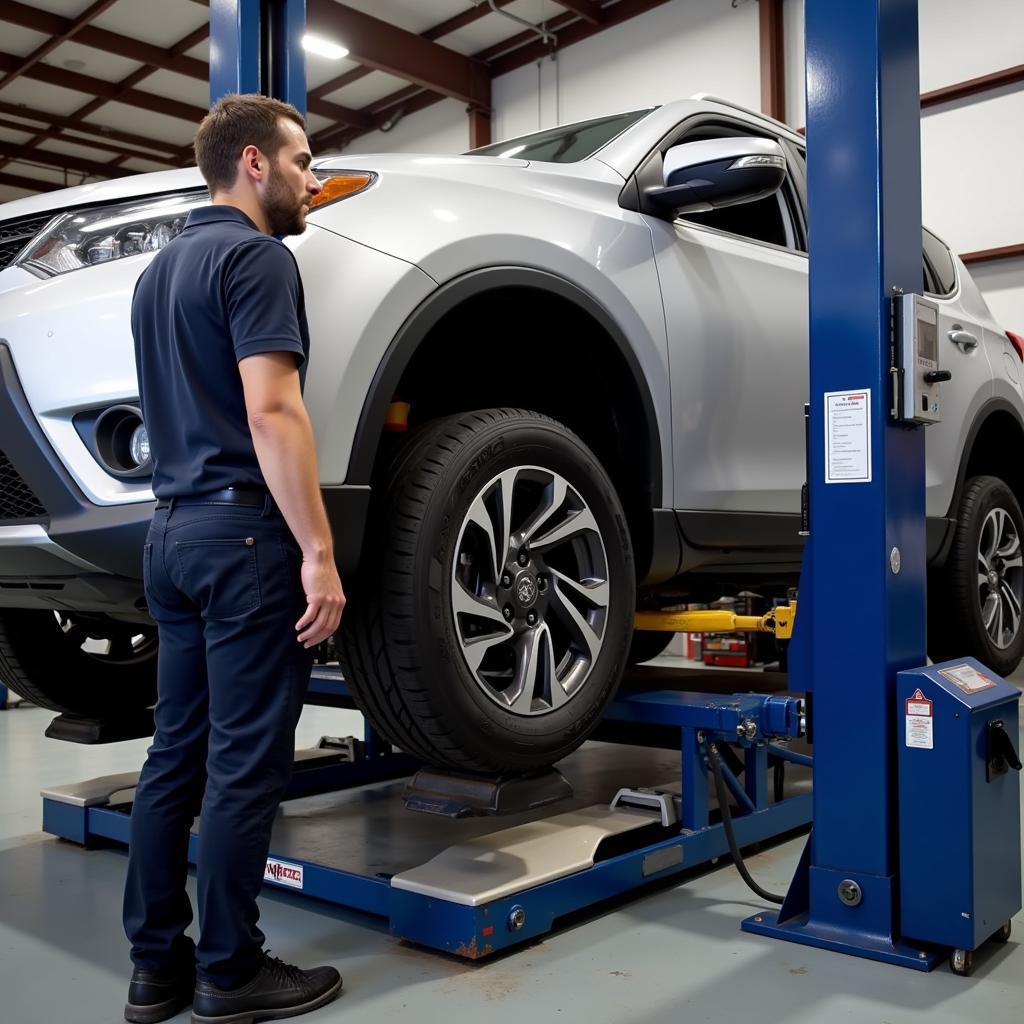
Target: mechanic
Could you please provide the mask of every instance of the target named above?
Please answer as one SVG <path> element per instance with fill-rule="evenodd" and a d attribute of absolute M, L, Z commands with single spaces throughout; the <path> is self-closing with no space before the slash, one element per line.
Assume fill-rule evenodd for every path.
<path fill-rule="evenodd" d="M 345 601 L 319 485 L 313 434 L 301 391 L 310 345 L 296 260 L 279 238 L 303 232 L 310 201 L 319 192 L 301 114 L 291 105 L 253 94 L 221 98 L 200 124 L 195 140 L 196 162 L 211 191 L 212 205 L 191 212 L 182 233 L 159 253 L 139 279 L 131 309 L 142 409 L 150 438 L 157 509 L 144 548 L 144 592 L 160 633 L 155 735 L 134 797 L 123 921 L 135 966 L 124 1016 L 128 1021 L 162 1022 L 192 1002 L 194 1022 L 292 1016 L 323 1005 L 339 993 L 343 980 L 332 966 L 303 970 L 266 955 L 256 900 L 264 875 L 273 820 L 292 770 L 296 727 L 311 673 L 315 646 L 337 630 Z M 185 888 L 190 825 L 200 815 L 197 869 L 199 947 L 185 934 L 193 913 Z"/>

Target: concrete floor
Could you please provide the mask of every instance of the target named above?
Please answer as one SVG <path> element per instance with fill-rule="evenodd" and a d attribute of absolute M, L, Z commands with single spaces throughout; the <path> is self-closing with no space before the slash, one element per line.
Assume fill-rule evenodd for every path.
<path fill-rule="evenodd" d="M 730 1024 L 756 1016 L 760 1022 L 905 1024 L 909 1022 L 1019 1024 L 1024 1015 L 1024 915 L 1018 915 L 1010 944 L 984 948 L 972 979 L 956 978 L 945 966 L 927 975 L 741 933 L 739 921 L 764 906 L 747 890 L 730 864 L 564 927 L 539 942 L 478 966 L 395 942 L 382 921 L 272 891 L 261 897 L 262 924 L 274 953 L 299 964 L 331 963 L 344 973 L 346 989 L 339 1001 L 305 1018 L 317 1023 L 407 1020 L 430 1024 L 460 1020 L 513 1021 L 653 1024 L 678 1020 Z M 109 1024 L 120 1019 L 129 968 L 119 914 L 126 856 L 115 850 L 87 851 L 39 832 L 41 787 L 139 768 L 147 741 L 92 748 L 43 739 L 51 714 L 21 705 L 0 714 L 0 1023 L 5 1024 Z M 786 888 L 804 840 L 798 838 L 749 858 L 749 867 L 763 886 L 778 892 Z M 309 707 L 299 725 L 298 746 L 310 745 L 321 735 L 360 732 L 357 714 Z"/>

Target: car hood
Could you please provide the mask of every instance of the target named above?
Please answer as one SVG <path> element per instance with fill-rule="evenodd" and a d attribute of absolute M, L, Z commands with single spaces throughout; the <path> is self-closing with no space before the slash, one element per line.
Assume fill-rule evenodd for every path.
<path fill-rule="evenodd" d="M 182 169 L 131 175 L 40 194 L 0 205 L 0 221 L 19 219 L 54 211 L 64 211 L 78 206 L 120 202 L 134 198 L 203 187 L 204 181 L 196 167 Z M 423 167 L 445 167 L 528 166 L 527 162 L 513 159 L 463 156 L 440 156 L 436 154 L 390 154 L 335 155 L 317 158 L 312 166 L 383 171 L 419 165 Z"/>

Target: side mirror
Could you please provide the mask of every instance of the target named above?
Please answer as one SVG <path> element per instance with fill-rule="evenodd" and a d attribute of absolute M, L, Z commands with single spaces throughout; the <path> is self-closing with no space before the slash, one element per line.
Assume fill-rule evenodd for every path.
<path fill-rule="evenodd" d="M 780 145 L 772 140 L 753 137 L 731 137 L 710 139 L 680 144 L 668 150 L 663 161 L 663 186 L 647 189 L 644 197 L 662 212 L 676 214 L 705 212 L 718 208 L 756 201 L 775 193 L 785 181 L 786 161 Z"/>

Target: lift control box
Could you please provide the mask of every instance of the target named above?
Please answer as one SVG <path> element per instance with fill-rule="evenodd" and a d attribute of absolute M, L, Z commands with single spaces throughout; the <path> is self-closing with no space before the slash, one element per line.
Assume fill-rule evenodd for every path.
<path fill-rule="evenodd" d="M 936 304 L 916 294 L 907 294 L 894 297 L 895 364 L 894 371 L 894 416 L 904 421 L 927 424 L 941 421 L 941 383 L 951 379 L 952 373 L 939 367 L 938 326 L 939 311 Z"/>
<path fill-rule="evenodd" d="M 1021 909 L 1020 749 L 1018 707 L 1021 692 L 971 658 L 897 673 L 897 710 L 900 876 L 900 932 L 904 939 L 973 951 L 996 933 Z"/>

